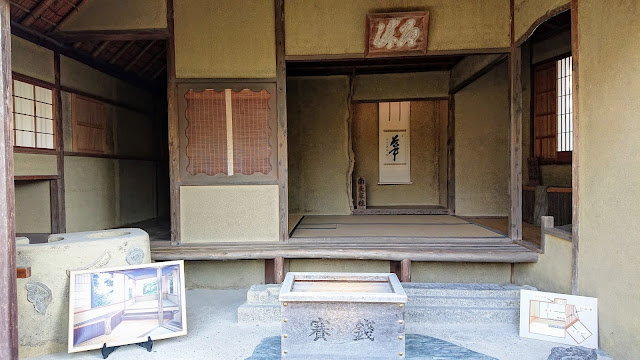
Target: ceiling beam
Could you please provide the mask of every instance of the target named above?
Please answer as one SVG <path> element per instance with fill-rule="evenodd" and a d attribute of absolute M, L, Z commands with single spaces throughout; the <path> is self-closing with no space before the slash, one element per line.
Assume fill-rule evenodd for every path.
<path fill-rule="evenodd" d="M 156 40 L 153 40 L 147 45 L 143 48 L 141 52 L 139 52 L 137 56 L 125 67 L 125 71 L 129 71 L 130 68 L 147 52 L 156 42 Z"/>
<path fill-rule="evenodd" d="M 37 5 L 25 18 L 21 20 L 21 25 L 28 27 L 32 25 L 35 21 L 39 19 L 43 12 L 48 9 L 53 2 L 53 0 L 44 0 Z"/>
<path fill-rule="evenodd" d="M 63 43 L 71 43 L 81 41 L 121 41 L 144 40 L 163 40 L 168 39 L 169 35 L 166 29 L 139 29 L 137 30 L 98 30 L 76 31 L 60 31 L 52 32 L 47 35 Z"/>
<path fill-rule="evenodd" d="M 116 66 L 96 59 L 87 54 L 84 54 L 43 34 L 31 29 L 27 28 L 16 22 L 11 21 L 11 33 L 16 36 L 20 37 L 37 45 L 47 48 L 64 56 L 68 57 L 85 64 L 107 74 L 158 95 L 164 94 L 164 90 L 155 83 L 132 74 L 126 73 Z"/>

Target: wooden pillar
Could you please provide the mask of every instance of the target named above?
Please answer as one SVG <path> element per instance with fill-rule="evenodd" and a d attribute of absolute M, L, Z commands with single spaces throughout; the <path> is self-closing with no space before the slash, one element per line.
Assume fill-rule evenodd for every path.
<path fill-rule="evenodd" d="M 448 101 L 449 111 L 447 131 L 447 163 L 447 203 L 450 216 L 451 215 L 455 215 L 455 94 L 451 94 Z"/>
<path fill-rule="evenodd" d="M 285 241 L 289 239 L 288 222 L 288 158 L 287 151 L 288 147 L 287 140 L 286 76 L 285 45 L 285 7 L 284 0 L 274 0 L 275 17 L 276 57 L 277 116 L 278 120 L 278 167 L 279 201 L 280 241 Z"/>
<path fill-rule="evenodd" d="M 395 273 L 401 282 L 411 282 L 411 260 L 407 259 L 404 259 L 400 261 L 390 261 L 390 272 Z"/>
<path fill-rule="evenodd" d="M 179 132 L 178 119 L 175 59 L 174 18 L 174 13 L 173 0 L 166 0 L 167 14 L 167 25 L 169 34 L 167 56 L 167 76 L 168 128 L 170 187 L 170 212 L 171 234 L 171 245 L 177 245 L 180 243 L 180 214 L 179 203 L 180 199 L 179 172 Z"/>
<path fill-rule="evenodd" d="M 510 76 L 510 105 L 509 150 L 510 167 L 509 184 L 510 201 L 509 224 L 509 235 L 512 240 L 517 241 L 522 240 L 522 96 L 521 73 L 521 48 L 517 47 L 513 47 L 509 56 Z"/>
<path fill-rule="evenodd" d="M 285 259 L 280 256 L 273 259 L 265 259 L 265 284 L 281 284 L 284 280 L 286 274 L 285 263 Z"/>
<path fill-rule="evenodd" d="M 55 105 L 56 131 L 56 148 L 58 179 L 52 182 L 51 190 L 52 208 L 51 218 L 52 224 L 51 233 L 66 233 L 66 217 L 65 194 L 64 163 L 64 145 L 61 90 L 60 65 L 60 54 L 55 51 L 54 56 L 55 90 L 54 94 L 55 98 Z M 55 204 L 53 200 L 55 197 Z"/>
<path fill-rule="evenodd" d="M 579 239 L 579 215 L 578 211 L 579 205 L 579 136 L 580 132 L 579 121 L 579 34 L 578 7 L 578 0 L 571 0 L 571 36 L 573 64 L 572 73 L 572 90 L 573 112 L 573 141 L 574 147 L 572 153 L 572 295 L 579 295 L 578 278 Z"/>
<path fill-rule="evenodd" d="M 9 0 L 0 0 L 0 65 L 1 69 L 0 92 L 0 117 L 2 121 L 0 129 L 0 359 L 18 359 L 17 297 L 15 233 L 15 207 L 13 161 L 12 110 L 12 100 L 11 93 L 12 89 L 10 19 L 10 13 Z"/>

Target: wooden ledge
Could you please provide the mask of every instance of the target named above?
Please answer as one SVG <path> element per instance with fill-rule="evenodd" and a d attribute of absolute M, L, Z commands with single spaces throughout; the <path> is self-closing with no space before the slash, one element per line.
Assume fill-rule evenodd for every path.
<path fill-rule="evenodd" d="M 279 257 L 291 259 L 351 259 L 401 261 L 480 262 L 511 263 L 534 262 L 538 261 L 538 253 L 513 242 L 485 239 L 474 242 L 466 241 L 430 239 L 424 243 L 392 241 L 369 243 L 343 243 L 327 242 L 301 243 L 279 242 L 225 243 L 213 243 L 185 244 L 173 246 L 166 242 L 151 242 L 151 258 L 158 261 L 175 260 L 238 260 L 275 259 Z"/>

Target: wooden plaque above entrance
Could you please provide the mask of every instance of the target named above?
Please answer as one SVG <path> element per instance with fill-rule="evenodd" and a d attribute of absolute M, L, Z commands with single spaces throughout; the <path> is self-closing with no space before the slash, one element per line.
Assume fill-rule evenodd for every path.
<path fill-rule="evenodd" d="M 365 53 L 366 57 L 398 56 L 415 55 L 426 55 L 429 17 L 429 12 L 423 11 L 419 12 L 384 13 L 378 14 L 371 14 L 367 15 L 366 26 L 366 40 L 367 44 Z"/>

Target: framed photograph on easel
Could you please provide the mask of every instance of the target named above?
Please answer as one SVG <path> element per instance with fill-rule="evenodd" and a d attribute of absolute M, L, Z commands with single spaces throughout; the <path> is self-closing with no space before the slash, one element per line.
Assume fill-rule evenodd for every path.
<path fill-rule="evenodd" d="M 184 269 L 184 261 L 172 261 L 139 265 L 77 271 L 70 272 L 69 323 L 68 353 L 144 342 L 148 339 L 154 340 L 187 335 Z"/>

